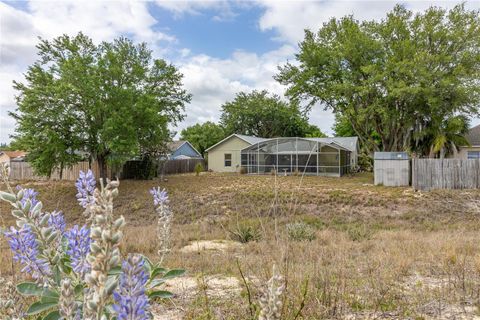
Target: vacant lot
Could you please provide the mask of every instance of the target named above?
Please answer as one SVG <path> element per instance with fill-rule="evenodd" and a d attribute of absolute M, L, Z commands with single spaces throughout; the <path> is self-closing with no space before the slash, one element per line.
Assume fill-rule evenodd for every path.
<path fill-rule="evenodd" d="M 415 193 L 409 188 L 392 188 L 372 186 L 372 175 L 365 174 L 340 178 L 225 175 L 206 173 L 198 177 L 191 175 L 170 176 L 167 181 L 121 181 L 120 196 L 116 202 L 117 214 L 123 214 L 128 222 L 123 252 L 140 252 L 154 257 L 156 253 L 155 216 L 148 189 L 159 184 L 170 192 L 175 221 L 173 228 L 174 249 L 166 261 L 167 267 L 182 267 L 188 270 L 187 276 L 166 286 L 177 294 L 176 299 L 159 303 L 155 308 L 161 319 L 248 319 L 255 310 L 262 285 L 270 278 L 272 265 L 276 263 L 286 280 L 283 319 L 379 319 L 474 319 L 478 311 L 480 290 L 480 190 L 437 191 L 426 193 Z M 75 188 L 72 182 L 24 182 L 23 185 L 37 189 L 47 210 L 62 209 L 70 223 L 83 223 L 81 211 L 75 200 Z M 1 270 L 3 275 L 12 273 L 11 258 L 2 239 Z M 4 226 L 13 223 L 7 205 L 1 204 L 0 211 Z M 287 224 L 303 222 L 294 229 Z"/>

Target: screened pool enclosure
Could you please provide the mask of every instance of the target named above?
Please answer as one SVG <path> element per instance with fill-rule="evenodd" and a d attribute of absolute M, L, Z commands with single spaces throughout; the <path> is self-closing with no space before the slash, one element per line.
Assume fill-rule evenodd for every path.
<path fill-rule="evenodd" d="M 288 174 L 295 173 L 313 175 L 336 176 L 341 176 L 350 171 L 351 161 L 350 162 L 351 151 L 333 142 L 324 142 L 325 138 L 276 138 L 264 140 L 246 148 L 241 151 L 241 165 L 248 174 L 267 174 L 275 171 L 279 174 Z"/>

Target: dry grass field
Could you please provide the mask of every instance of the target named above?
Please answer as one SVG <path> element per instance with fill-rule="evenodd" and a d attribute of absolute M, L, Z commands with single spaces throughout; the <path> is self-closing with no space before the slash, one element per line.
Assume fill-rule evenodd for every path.
<path fill-rule="evenodd" d="M 194 175 L 169 176 L 167 181 L 121 181 L 119 197 L 116 202 L 116 213 L 124 215 L 128 222 L 122 252 L 140 252 L 153 257 L 156 253 L 155 216 L 148 188 L 159 185 L 169 191 L 174 214 L 173 249 L 166 261 L 168 268 L 181 267 L 187 269 L 187 276 L 166 284 L 167 288 L 176 293 L 176 298 L 169 301 L 160 301 L 154 307 L 158 319 L 252 319 L 261 289 L 271 275 L 272 265 L 276 264 L 287 282 L 281 319 L 480 319 L 480 215 L 480 190 L 435 191 L 426 193 L 413 192 L 410 188 L 388 188 L 373 185 L 373 177 L 367 173 L 343 178 L 253 176 L 204 173 L 198 177 Z M 22 182 L 23 186 L 36 188 L 47 210 L 61 209 L 70 224 L 84 222 L 75 199 L 76 190 L 72 182 Z M 18 274 L 18 268 L 12 268 L 11 255 L 1 239 L 0 271 L 3 276 Z M 3 225 L 13 224 L 8 206 L 2 202 L 0 209 Z"/>

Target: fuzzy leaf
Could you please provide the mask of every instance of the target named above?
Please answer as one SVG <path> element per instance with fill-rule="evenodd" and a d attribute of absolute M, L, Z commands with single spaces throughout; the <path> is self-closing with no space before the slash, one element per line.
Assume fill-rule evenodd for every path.
<path fill-rule="evenodd" d="M 160 291 L 155 291 L 148 293 L 148 297 L 151 298 L 163 298 L 161 299 L 172 298 L 173 296 L 173 294 L 171 292 L 162 290 L 158 290 Z"/>
<path fill-rule="evenodd" d="M 51 312 L 46 316 L 41 320 L 57 320 L 61 319 L 61 317 L 59 313 L 60 312 L 56 310 Z"/>
<path fill-rule="evenodd" d="M 15 195 L 2 191 L 0 191 L 0 199 L 11 203 L 15 203 L 17 199 Z"/>
<path fill-rule="evenodd" d="M 155 267 L 151 272 L 150 278 L 152 279 L 156 277 L 160 274 L 163 274 L 167 272 L 167 269 L 159 267 Z"/>
<path fill-rule="evenodd" d="M 27 314 L 30 315 L 34 315 L 40 313 L 49 309 L 53 307 L 57 306 L 58 303 L 56 302 L 49 302 L 43 303 L 38 301 L 32 304 L 27 311 Z"/>
<path fill-rule="evenodd" d="M 43 288 L 38 285 L 38 284 L 30 282 L 22 282 L 24 283 L 19 283 L 17 286 L 17 291 L 21 294 L 27 296 L 41 296 L 43 293 Z"/>
<path fill-rule="evenodd" d="M 114 267 L 109 270 L 108 274 L 109 276 L 114 275 L 118 275 L 122 273 L 122 270 L 120 266 L 116 266 L 118 267 Z"/>
<path fill-rule="evenodd" d="M 154 288 L 164 283 L 165 281 L 165 279 L 161 278 L 163 279 L 153 279 L 148 285 L 148 287 L 153 289 Z"/>
<path fill-rule="evenodd" d="M 161 278 L 165 279 L 169 279 L 177 277 L 182 275 L 186 272 L 185 271 L 184 269 L 174 269 L 170 270 Z"/>

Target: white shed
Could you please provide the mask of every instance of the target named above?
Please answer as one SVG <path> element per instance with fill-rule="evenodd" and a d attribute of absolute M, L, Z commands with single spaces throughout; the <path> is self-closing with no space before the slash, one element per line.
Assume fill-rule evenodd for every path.
<path fill-rule="evenodd" d="M 407 152 L 375 152 L 374 157 L 374 181 L 375 185 L 394 186 L 410 186 L 410 161 Z"/>

